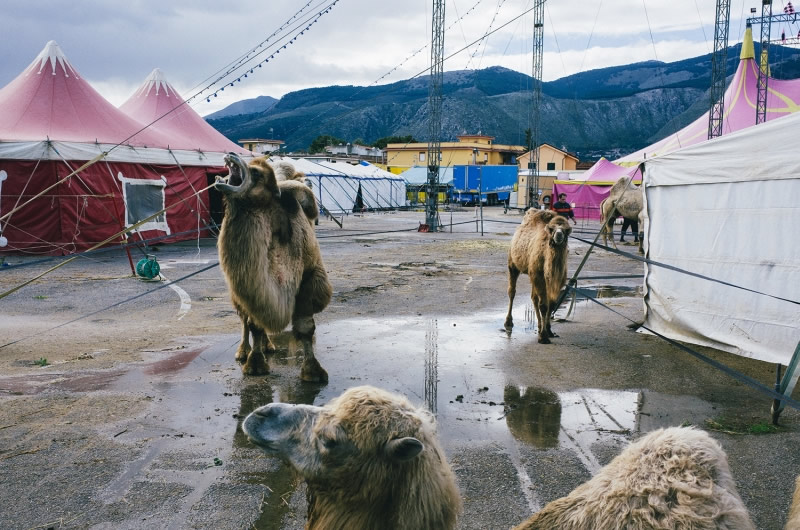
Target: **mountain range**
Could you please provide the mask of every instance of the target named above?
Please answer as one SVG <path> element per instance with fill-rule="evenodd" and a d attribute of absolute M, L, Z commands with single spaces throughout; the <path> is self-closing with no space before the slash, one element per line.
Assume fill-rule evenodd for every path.
<path fill-rule="evenodd" d="M 615 158 L 645 147 L 690 123 L 709 109 L 711 54 L 669 63 L 650 61 L 586 71 L 542 84 L 540 140 L 578 155 L 580 159 Z M 414 78 L 380 86 L 333 86 L 300 90 L 286 94 L 276 102 L 265 100 L 268 96 L 241 101 L 206 117 L 209 123 L 233 141 L 243 138 L 275 138 L 285 141 L 288 152 L 305 151 L 317 135 L 328 135 L 354 143 L 370 144 L 382 137 L 410 135 L 424 143 L 428 135 L 428 75 Z M 494 136 L 497 144 L 525 145 L 525 132 L 529 127 L 532 76 L 496 66 L 483 69 L 444 72 L 442 91 L 442 141 L 455 141 L 457 135 L 481 133 Z M 800 50 L 779 46 L 770 46 L 770 66 L 773 77 L 788 79 L 800 77 Z M 728 48 L 726 70 L 730 80 L 739 62 L 740 44 Z"/>

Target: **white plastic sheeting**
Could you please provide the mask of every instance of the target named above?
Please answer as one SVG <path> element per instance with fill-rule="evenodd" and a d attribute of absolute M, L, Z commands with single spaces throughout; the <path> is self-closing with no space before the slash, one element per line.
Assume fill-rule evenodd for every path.
<path fill-rule="evenodd" d="M 651 265 L 645 267 L 645 326 L 674 339 L 711 347 L 759 360 L 787 365 L 800 338 L 800 268 L 800 117 L 799 113 L 649 160 L 645 164 L 646 253 L 649 259 L 793 302 L 777 299 Z"/>
<path fill-rule="evenodd" d="M 352 164 L 345 162 L 318 161 L 309 159 L 273 158 L 272 160 L 285 160 L 294 165 L 297 170 L 305 173 L 320 205 L 331 213 L 343 213 L 352 212 L 357 200 L 358 191 L 360 186 L 363 207 L 367 209 L 391 209 L 405 206 L 405 181 L 398 176 L 370 164 Z"/>

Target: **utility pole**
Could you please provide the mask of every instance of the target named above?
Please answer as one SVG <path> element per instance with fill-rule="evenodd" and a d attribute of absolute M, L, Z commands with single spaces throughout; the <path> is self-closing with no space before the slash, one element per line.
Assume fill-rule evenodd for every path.
<path fill-rule="evenodd" d="M 729 30 L 730 0 L 717 0 L 714 40 L 714 51 L 712 57 L 712 70 L 710 96 L 711 104 L 709 118 L 708 139 L 723 135 L 724 96 L 726 81 L 728 36 Z"/>
<path fill-rule="evenodd" d="M 528 141 L 529 159 L 528 165 L 529 173 L 527 184 L 527 206 L 538 208 L 539 180 L 539 144 L 540 110 L 542 91 L 543 36 L 544 8 L 544 0 L 536 0 L 533 11 L 534 19 L 532 54 L 532 70 L 531 103 L 529 115 L 530 133 Z"/>
<path fill-rule="evenodd" d="M 429 94 L 429 119 L 427 161 L 426 222 L 431 232 L 437 232 L 439 227 L 438 210 L 439 175 L 441 151 L 442 107 L 442 95 L 444 48 L 444 35 L 445 5 L 444 0 L 433 0 L 431 60 Z"/>
<path fill-rule="evenodd" d="M 762 0 L 761 32 L 759 66 L 758 71 L 757 84 L 756 125 L 766 121 L 768 78 L 769 71 L 768 64 L 768 52 L 770 37 L 772 17 L 772 0 Z"/>

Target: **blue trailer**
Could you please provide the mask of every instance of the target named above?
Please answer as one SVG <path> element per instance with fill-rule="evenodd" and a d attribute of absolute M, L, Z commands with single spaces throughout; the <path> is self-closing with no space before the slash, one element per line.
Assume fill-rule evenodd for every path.
<path fill-rule="evenodd" d="M 463 205 L 477 204 L 479 199 L 487 205 L 507 204 L 511 192 L 515 190 L 518 180 L 518 169 L 516 165 L 455 165 L 453 169 L 453 185 L 452 196 L 453 200 Z"/>

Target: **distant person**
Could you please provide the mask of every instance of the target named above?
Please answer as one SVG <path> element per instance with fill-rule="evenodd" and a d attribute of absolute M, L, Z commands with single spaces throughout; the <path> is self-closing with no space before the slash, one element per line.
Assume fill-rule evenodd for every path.
<path fill-rule="evenodd" d="M 562 193 L 558 195 L 559 200 L 552 205 L 552 210 L 558 214 L 562 216 L 566 217 L 572 220 L 573 224 L 576 224 L 574 213 L 570 204 L 566 200 L 566 194 Z"/>

